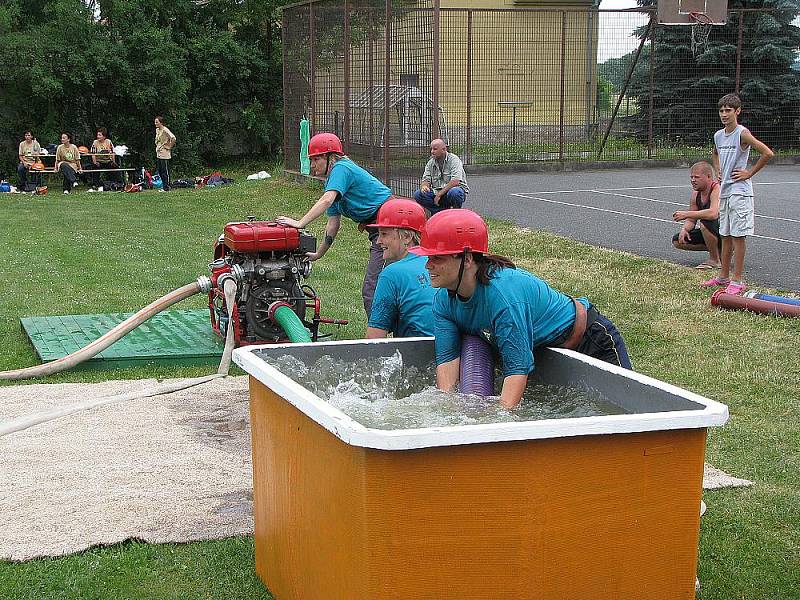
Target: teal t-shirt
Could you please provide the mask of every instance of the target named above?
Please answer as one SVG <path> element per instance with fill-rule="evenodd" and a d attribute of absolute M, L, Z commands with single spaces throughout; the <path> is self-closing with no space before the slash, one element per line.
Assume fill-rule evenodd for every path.
<path fill-rule="evenodd" d="M 552 288 L 545 282 L 523 269 L 503 268 L 494 271 L 487 285 L 478 284 L 472 297 L 465 301 L 450 297 L 446 289 L 437 290 L 433 305 L 437 365 L 460 357 L 462 333 L 486 338 L 499 353 L 502 363 L 501 367 L 504 376 L 533 373 L 534 367 L 533 351 L 536 347 L 546 345 L 574 323 L 575 311 L 573 300 L 568 296 Z M 588 308 L 588 300 L 581 298 L 581 302 Z"/>
<path fill-rule="evenodd" d="M 372 327 L 391 332 L 397 337 L 434 336 L 434 328 L 432 303 L 436 288 L 431 287 L 429 274 L 426 268 L 427 257 L 410 254 L 404 258 L 388 265 L 381 271 L 377 283 L 368 324 Z"/>
<path fill-rule="evenodd" d="M 339 196 L 325 213 L 329 216 L 343 215 L 359 223 L 369 222 L 375 217 L 379 208 L 391 195 L 391 190 L 371 174 L 347 158 L 336 161 L 326 181 L 325 191 L 337 191 Z"/>

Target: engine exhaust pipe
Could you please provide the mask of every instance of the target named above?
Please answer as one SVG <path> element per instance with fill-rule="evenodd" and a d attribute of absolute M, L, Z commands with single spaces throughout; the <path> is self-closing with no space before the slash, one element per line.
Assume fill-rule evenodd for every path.
<path fill-rule="evenodd" d="M 71 354 L 48 363 L 20 369 L 0 372 L 0 380 L 19 380 L 45 376 L 57 373 L 71 368 L 91 358 L 110 346 L 129 332 L 170 306 L 195 294 L 210 291 L 211 287 L 211 280 L 207 277 L 201 276 L 194 282 L 172 291 L 142 309 L 121 323 L 93 342 Z"/>

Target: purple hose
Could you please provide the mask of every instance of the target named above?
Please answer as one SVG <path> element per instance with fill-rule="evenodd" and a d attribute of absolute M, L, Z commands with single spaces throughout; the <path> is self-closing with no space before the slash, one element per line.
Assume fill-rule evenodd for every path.
<path fill-rule="evenodd" d="M 780 296 L 764 294 L 752 292 L 753 293 L 749 292 L 744 295 L 750 298 L 754 298 L 767 301 L 793 305 L 800 305 L 800 299 L 797 299 Z"/>
<path fill-rule="evenodd" d="M 462 339 L 460 362 L 460 392 L 467 394 L 471 394 L 485 397 L 494 395 L 494 365 L 490 345 L 480 337 L 465 334 Z"/>

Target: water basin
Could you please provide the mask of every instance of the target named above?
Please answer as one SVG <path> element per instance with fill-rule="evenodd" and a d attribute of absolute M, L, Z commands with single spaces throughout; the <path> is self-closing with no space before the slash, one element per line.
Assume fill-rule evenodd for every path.
<path fill-rule="evenodd" d="M 399 351 L 404 365 L 423 374 L 433 360 L 433 341 L 429 337 L 398 340 L 366 340 L 237 348 L 233 360 L 251 375 L 250 402 L 253 449 L 256 571 L 277 600 L 490 599 L 669 599 L 694 597 L 706 429 L 727 421 L 726 406 L 669 384 L 565 350 L 544 350 L 536 355 L 538 382 L 588 391 L 620 408 L 619 414 L 486 423 L 382 428 L 368 426 L 340 410 L 295 380 L 299 367 L 270 365 L 287 354 L 310 368 L 325 356 L 348 363 L 389 359 Z"/>

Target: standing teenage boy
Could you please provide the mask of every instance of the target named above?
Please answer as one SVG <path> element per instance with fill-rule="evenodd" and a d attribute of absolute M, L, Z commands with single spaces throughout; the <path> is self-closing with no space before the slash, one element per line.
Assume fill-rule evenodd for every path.
<path fill-rule="evenodd" d="M 718 101 L 719 116 L 724 127 L 714 134 L 713 166 L 719 175 L 720 187 L 720 235 L 722 239 L 721 268 L 719 275 L 702 283 L 703 287 L 726 287 L 726 293 L 741 294 L 746 288 L 743 277 L 746 237 L 754 234 L 754 204 L 751 178 L 767 164 L 774 154 L 770 148 L 752 135 L 748 129 L 738 123 L 738 117 L 741 112 L 741 100 L 737 94 L 727 94 Z M 761 156 L 751 169 L 747 169 L 749 154 L 752 147 Z M 733 258 L 733 278 L 729 277 Z"/>

